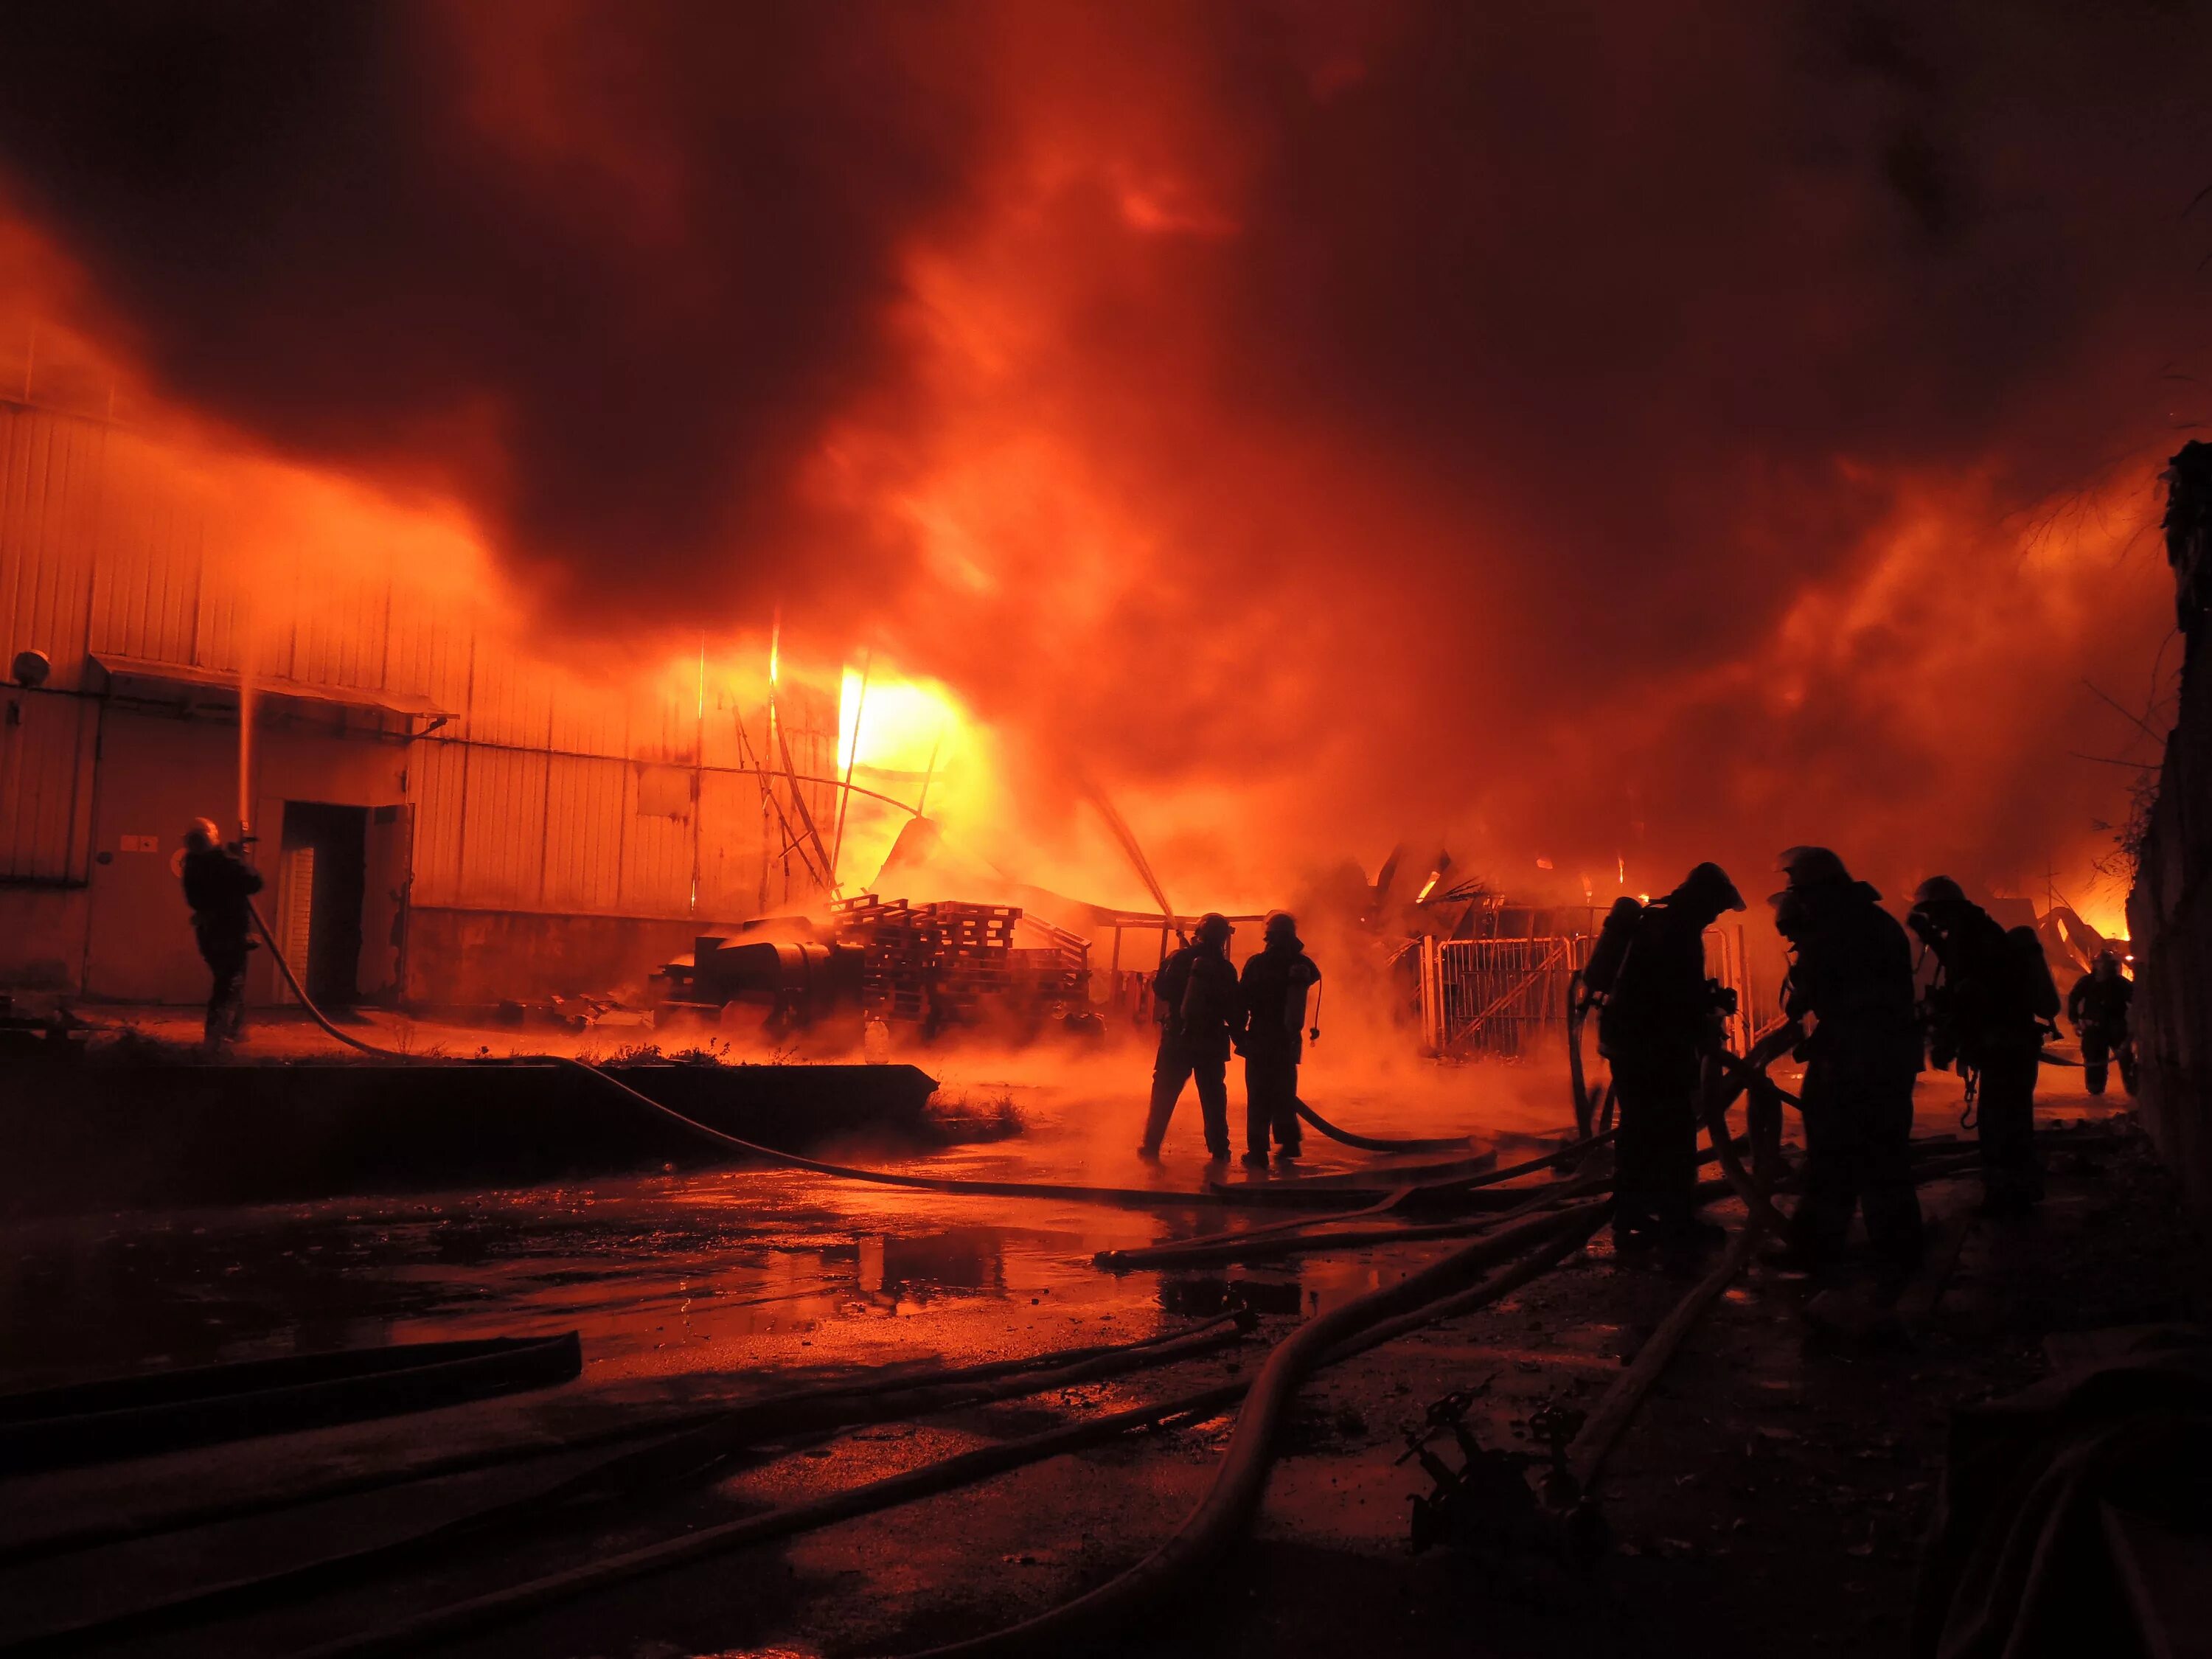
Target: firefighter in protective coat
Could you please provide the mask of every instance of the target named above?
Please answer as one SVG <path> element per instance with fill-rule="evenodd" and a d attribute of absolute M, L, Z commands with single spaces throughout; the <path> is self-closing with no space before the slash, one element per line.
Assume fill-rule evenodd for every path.
<path fill-rule="evenodd" d="M 2134 985 L 2121 972 L 2118 954 L 2110 950 L 2100 952 L 2090 972 L 2081 976 L 2067 994 L 2066 1013 L 2081 1043 L 2085 1086 L 2092 1096 L 2102 1096 L 2107 1085 L 2110 1065 L 2117 1059 L 2124 1090 L 2131 1097 L 2136 1092 L 2136 1060 L 2128 1024 Z"/>
<path fill-rule="evenodd" d="M 213 977 L 204 1023 L 204 1046 L 210 1053 L 219 1052 L 244 1036 L 243 982 L 252 948 L 250 898 L 263 889 L 263 877 L 245 861 L 240 848 L 222 844 L 219 830 L 210 819 L 196 819 L 183 836 L 182 891 L 191 913 L 196 944 Z"/>
<path fill-rule="evenodd" d="M 1246 962 L 1240 983 L 1246 1024 L 1237 1042 L 1244 1058 L 1248 1102 L 1246 1165 L 1265 1166 L 1272 1135 L 1277 1155 L 1286 1161 L 1298 1157 L 1303 1137 L 1298 1115 L 1297 1074 L 1302 1055 L 1309 991 L 1321 981 L 1319 969 L 1304 952 L 1293 915 L 1276 910 L 1266 918 L 1263 948 Z"/>
<path fill-rule="evenodd" d="M 1920 884 L 1908 922 L 1939 960 L 1940 974 L 1926 996 L 1924 1016 L 1936 1065 L 1954 1059 L 1976 1103 L 1985 1212 L 2006 1215 L 2023 1212 L 2043 1196 L 2043 1180 L 2033 1139 L 2033 1110 L 2043 1039 L 2039 1017 L 2057 1012 L 2057 997 L 2032 929 L 2026 942 L 2017 940 L 1948 877 L 1936 876 Z"/>
<path fill-rule="evenodd" d="M 1838 856 L 1825 848 L 1800 847 L 1782 854 L 1785 888 L 1772 896 L 1778 928 L 1794 952 L 1783 994 L 1784 1012 L 1800 1027 L 1814 1023 L 1796 1049 L 1807 1064 L 1800 1109 L 1806 1148 L 1802 1195 L 1791 1218 L 1784 1262 L 1819 1272 L 1832 1268 L 1842 1253 L 1853 1213 L 1860 1209 L 1881 1269 L 1880 1296 L 1893 1301 L 1906 1284 L 1923 1248 L 1923 1223 L 1910 1165 L 1914 1086 L 1923 1054 L 1915 1003 L 1911 948 L 1904 929 L 1881 905 L 1878 890 L 1852 878 Z"/>
<path fill-rule="evenodd" d="M 1140 1157 L 1157 1159 L 1170 1118 L 1186 1082 L 1195 1083 L 1210 1159 L 1224 1162 L 1230 1154 L 1225 1077 L 1233 1033 L 1244 1025 L 1237 976 L 1227 954 L 1234 929 L 1223 915 L 1209 913 L 1201 918 L 1192 940 L 1169 955 L 1156 975 L 1153 986 L 1155 1018 L 1162 1027 Z"/>
<path fill-rule="evenodd" d="M 1710 862 L 1698 865 L 1674 890 L 1607 926 L 1628 927 L 1624 947 L 1617 940 L 1599 1024 L 1600 1048 L 1611 1064 L 1619 1116 L 1613 1231 L 1619 1248 L 1711 1243 L 1722 1230 L 1695 1217 L 1697 1101 L 1703 1061 L 1723 1045 L 1722 1021 L 1730 1000 L 1705 974 L 1704 933 L 1723 912 L 1746 908 L 1736 887 L 1721 867 Z"/>

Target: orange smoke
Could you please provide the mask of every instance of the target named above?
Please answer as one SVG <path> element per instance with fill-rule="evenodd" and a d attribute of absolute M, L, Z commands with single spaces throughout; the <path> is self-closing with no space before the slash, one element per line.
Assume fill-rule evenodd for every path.
<path fill-rule="evenodd" d="M 82 21 L 29 8 L 0 26 L 0 178 L 18 210 L 1 244 L 0 392 L 16 338 L 76 337 L 147 441 L 238 472 L 274 546 L 335 596 L 359 561 L 413 557 L 619 697 L 690 672 L 696 698 L 751 698 L 781 614 L 787 665 L 842 707 L 836 769 L 852 772 L 840 871 L 866 877 L 920 793 L 979 866 L 1132 906 L 1149 902 L 1075 781 L 1109 788 L 1177 905 L 1261 908 L 1347 855 L 1372 866 L 1400 838 L 1538 897 L 1663 890 L 1699 857 L 1735 866 L 1748 893 L 1777 847 L 1826 841 L 1893 894 L 1931 870 L 2110 916 L 2116 881 L 2098 869 L 2160 727 L 2158 650 L 2170 623 L 2152 477 L 2185 422 L 2205 226 L 2187 214 L 2212 120 L 2190 80 L 2212 24 L 2177 15 L 2018 20 L 1996 7 L 1915 19 L 1869 6 L 1656 6 L 1598 18 L 1490 15 L 1454 5 L 1054 8 L 988 0 L 931 9 L 701 8 L 669 3 L 289 9 L 241 26 L 155 15 L 87 48 Z M 221 72 L 222 97 L 122 98 L 114 92 Z"/>

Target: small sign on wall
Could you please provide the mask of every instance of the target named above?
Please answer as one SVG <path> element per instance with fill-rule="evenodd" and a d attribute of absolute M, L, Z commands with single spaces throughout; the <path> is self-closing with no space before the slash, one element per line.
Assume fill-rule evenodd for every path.
<path fill-rule="evenodd" d="M 143 835 L 125 834 L 120 836 L 120 851 L 124 853 L 143 853 L 158 854 L 161 849 L 161 838 L 156 835 Z"/>

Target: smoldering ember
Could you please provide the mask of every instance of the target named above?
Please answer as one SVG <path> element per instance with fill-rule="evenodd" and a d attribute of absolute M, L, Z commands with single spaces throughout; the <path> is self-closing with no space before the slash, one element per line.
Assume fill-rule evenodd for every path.
<path fill-rule="evenodd" d="M 22 0 L 0 19 L 0 1656 L 1158 1656 L 1894 1654 L 1935 1659 L 2200 1653 L 2212 1570 L 2212 19 L 2191 7 L 1652 0 L 1576 9 L 1322 0 Z"/>

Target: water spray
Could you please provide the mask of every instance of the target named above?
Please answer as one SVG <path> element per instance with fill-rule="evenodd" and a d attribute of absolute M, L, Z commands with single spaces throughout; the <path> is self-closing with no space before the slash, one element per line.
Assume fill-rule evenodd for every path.
<path fill-rule="evenodd" d="M 240 667 L 239 712 L 240 731 L 236 810 L 238 838 L 241 845 L 252 840 L 252 768 L 253 726 L 256 699 L 250 663 Z"/>
<path fill-rule="evenodd" d="M 1172 927 L 1176 913 L 1129 827 L 1096 781 L 1079 772 L 1077 779 L 1079 788 L 1097 809 L 1160 910 L 1164 921 Z"/>

